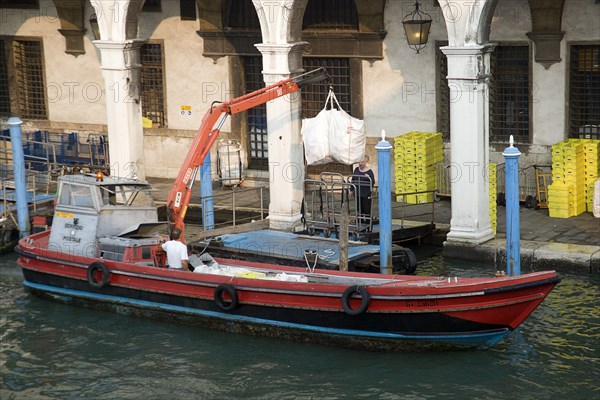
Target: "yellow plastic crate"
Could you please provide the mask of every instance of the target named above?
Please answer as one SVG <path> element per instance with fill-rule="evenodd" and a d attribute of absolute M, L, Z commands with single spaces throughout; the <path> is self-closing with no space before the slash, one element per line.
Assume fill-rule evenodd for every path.
<path fill-rule="evenodd" d="M 574 167 L 575 166 L 581 165 L 584 161 L 585 159 L 583 151 L 578 153 L 572 154 L 570 153 L 566 154 L 563 158 L 563 162 L 566 164 L 573 163 Z"/>
<path fill-rule="evenodd" d="M 564 183 L 564 173 L 557 173 L 553 172 L 552 175 L 552 181 L 555 183 Z"/>
<path fill-rule="evenodd" d="M 569 218 L 574 215 L 568 210 L 561 209 L 549 208 L 549 216 L 552 218 Z"/>
<path fill-rule="evenodd" d="M 567 166 L 564 170 L 565 175 L 572 175 L 579 176 L 583 177 L 585 172 L 584 167 L 583 165 L 580 165 L 576 166 Z"/>
<path fill-rule="evenodd" d="M 396 197 L 396 201 L 402 203 L 413 204 L 417 204 L 417 200 L 416 195 L 412 194 L 414 195 L 397 195 Z"/>
<path fill-rule="evenodd" d="M 430 203 L 434 201 L 433 193 L 423 193 L 417 195 L 417 203 L 420 204 L 426 203 Z"/>
<path fill-rule="evenodd" d="M 403 134 L 395 137 L 394 140 L 394 144 L 404 144 L 408 142 L 412 142 L 412 138 L 411 136 L 412 132 L 408 132 L 410 133 Z"/>
<path fill-rule="evenodd" d="M 569 143 L 563 147 L 562 150 L 563 157 L 571 157 L 578 156 L 580 153 L 582 157 L 583 155 L 583 145 L 578 143 Z"/>
<path fill-rule="evenodd" d="M 400 164 L 396 165 L 395 169 L 400 171 L 407 172 L 411 172 L 416 173 L 418 169 L 416 164 L 412 164 L 402 163 L 404 164 Z"/>
<path fill-rule="evenodd" d="M 435 176 L 436 172 L 436 168 L 435 165 L 425 165 L 417 164 L 416 167 L 416 172 L 420 173 L 421 174 L 432 174 L 432 176 Z"/>
<path fill-rule="evenodd" d="M 565 164 L 562 158 L 553 158 L 552 166 L 552 170 L 560 169 L 561 170 L 565 168 Z"/>
<path fill-rule="evenodd" d="M 592 140 L 583 144 L 584 148 L 584 152 L 589 153 L 600 153 L 600 140 Z"/>
<path fill-rule="evenodd" d="M 586 212 L 586 203 L 584 202 L 580 203 L 578 203 L 575 205 L 575 209 L 574 214 L 576 216 Z"/>
<path fill-rule="evenodd" d="M 416 153 L 416 149 L 413 147 L 409 147 L 407 146 L 402 149 L 402 150 L 404 154 L 404 157 L 414 157 Z"/>
<path fill-rule="evenodd" d="M 435 174 L 417 174 L 416 177 L 416 183 L 433 183 L 433 185 L 436 181 L 436 177 Z"/>
<path fill-rule="evenodd" d="M 553 184 L 548 185 L 548 192 L 561 191 L 565 191 L 570 192 L 573 190 L 573 186 L 569 184 L 560 183 L 556 182 L 551 183 Z"/>
<path fill-rule="evenodd" d="M 425 191 L 434 190 L 436 189 L 436 185 L 435 183 L 429 184 L 424 184 L 426 183 L 419 184 L 419 182 L 416 186 L 416 191 Z"/>
<path fill-rule="evenodd" d="M 433 165 L 443 161 L 443 157 L 441 153 L 436 153 L 427 155 L 419 154 L 417 152 L 416 158 L 418 163 L 420 163 L 426 165 Z"/>

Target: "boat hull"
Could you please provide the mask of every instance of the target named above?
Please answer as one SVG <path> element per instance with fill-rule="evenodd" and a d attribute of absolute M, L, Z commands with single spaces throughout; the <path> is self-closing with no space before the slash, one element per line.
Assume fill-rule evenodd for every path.
<path fill-rule="evenodd" d="M 374 332 L 357 329 L 343 329 L 258 318 L 238 313 L 233 314 L 165 303 L 70 289 L 24 281 L 23 285 L 40 297 L 67 304 L 99 310 L 115 312 L 127 315 L 174 322 L 233 333 L 301 342 L 321 344 L 362 350 L 383 352 L 388 351 L 403 351 L 408 352 L 450 350 L 462 348 L 485 348 L 492 347 L 510 334 L 513 329 L 501 328 L 496 330 L 447 334 L 411 335 L 396 333 Z"/>
<path fill-rule="evenodd" d="M 63 254 L 21 244 L 18 249 L 26 287 L 36 293 L 63 302 L 184 322 L 227 331 L 373 350 L 425 350 L 464 347 L 491 347 L 513 331 L 541 302 L 558 281 L 554 272 L 538 273 L 531 277 L 477 280 L 468 278 L 445 279 L 428 277 L 373 277 L 369 274 L 332 272 L 314 274 L 313 278 L 328 279 L 334 283 L 289 282 L 181 272 L 74 256 L 61 258 Z M 105 284 L 99 285 L 89 281 L 88 268 L 96 262 L 105 262 L 111 278 Z M 272 268 L 292 274 L 304 270 L 237 261 L 235 265 L 266 271 Z M 235 295 L 236 301 L 222 293 L 229 291 Z M 364 284 L 350 285 L 346 282 L 359 282 Z"/>

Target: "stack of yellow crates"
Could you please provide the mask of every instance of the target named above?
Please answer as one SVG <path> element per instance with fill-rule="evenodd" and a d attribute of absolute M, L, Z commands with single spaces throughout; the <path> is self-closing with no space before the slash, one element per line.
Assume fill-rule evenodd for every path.
<path fill-rule="evenodd" d="M 397 201 L 412 204 L 428 203 L 433 201 L 433 192 L 414 195 L 408 195 L 402 196 L 401 193 L 407 193 L 434 190 L 436 189 L 436 169 L 435 164 L 443 161 L 443 156 L 442 133 L 410 132 L 394 138 L 394 149 L 396 187 Z"/>
<path fill-rule="evenodd" d="M 496 236 L 497 228 L 497 183 L 496 177 L 497 173 L 496 164 L 491 162 L 488 169 L 489 179 L 489 199 L 490 217 L 491 227 L 494 233 L 494 236 Z"/>
<path fill-rule="evenodd" d="M 593 192 L 593 184 L 599 175 L 599 164 L 598 160 L 600 147 L 600 141 L 589 139 L 569 139 L 552 146 L 552 183 L 548 188 L 549 216 L 557 218 L 567 218 L 578 215 L 592 208 Z"/>
<path fill-rule="evenodd" d="M 583 141 L 584 153 L 584 185 L 586 209 L 589 213 L 593 211 L 593 205 L 594 185 L 596 181 L 600 176 L 600 140 L 584 139 L 580 139 Z"/>

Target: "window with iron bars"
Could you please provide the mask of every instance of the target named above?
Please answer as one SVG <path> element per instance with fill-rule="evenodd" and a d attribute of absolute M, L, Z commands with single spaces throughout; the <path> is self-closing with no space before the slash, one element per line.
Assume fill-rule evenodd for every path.
<path fill-rule="evenodd" d="M 436 44 L 436 56 L 437 76 L 438 78 L 436 95 L 437 109 L 437 131 L 441 133 L 444 141 L 450 141 L 450 90 L 447 77 L 448 71 L 447 60 L 445 54 L 441 51 L 440 47 L 447 46 L 447 42 L 440 42 Z"/>
<path fill-rule="evenodd" d="M 18 99 L 17 104 L 19 117 L 27 119 L 47 119 L 46 94 L 45 90 L 43 56 L 42 42 L 37 40 L 14 40 L 12 43 L 16 89 Z"/>
<path fill-rule="evenodd" d="M 166 127 L 167 123 L 166 119 L 164 95 L 164 74 L 162 43 L 147 43 L 142 46 L 141 51 L 141 87 L 140 94 L 142 102 L 142 112 L 143 116 L 153 121 L 153 127 Z"/>
<path fill-rule="evenodd" d="M 570 49 L 570 69 L 569 92 L 569 137 L 574 138 L 583 138 L 600 139 L 600 45 L 572 45 Z"/>
<path fill-rule="evenodd" d="M 492 78 L 490 86 L 490 142 L 507 143 L 511 134 L 517 143 L 530 143 L 530 96 L 531 92 L 530 81 L 530 53 L 529 46 L 498 46 L 491 54 L 491 72 Z"/>
<path fill-rule="evenodd" d="M 529 46 L 499 45 L 491 54 L 491 64 L 490 68 L 492 77 L 489 88 L 490 136 L 490 143 L 507 143 L 511 134 L 518 143 L 530 143 L 530 111 L 531 95 Z M 450 94 L 447 77 L 447 59 L 438 47 L 436 55 L 439 62 L 438 73 L 438 98 L 437 126 L 439 131 L 443 133 L 444 140 L 450 140 Z"/>
<path fill-rule="evenodd" d="M 250 169 L 268 170 L 268 136 L 267 125 L 266 104 L 261 104 L 246 111 L 248 139 L 248 164 Z M 262 71 L 262 56 L 248 56 L 241 58 L 244 66 L 245 89 L 245 93 L 249 93 L 264 87 Z"/>
<path fill-rule="evenodd" d="M 6 52 L 6 43 L 4 40 L 0 40 L 0 116 L 10 116 L 10 95 L 9 91 L 8 68 L 8 56 Z"/>

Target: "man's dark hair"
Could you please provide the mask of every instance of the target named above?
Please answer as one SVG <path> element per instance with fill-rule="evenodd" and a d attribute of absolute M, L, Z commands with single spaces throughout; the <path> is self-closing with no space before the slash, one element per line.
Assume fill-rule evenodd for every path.
<path fill-rule="evenodd" d="M 177 228 L 174 228 L 171 233 L 170 236 L 170 240 L 178 240 L 181 236 L 181 229 Z"/>

